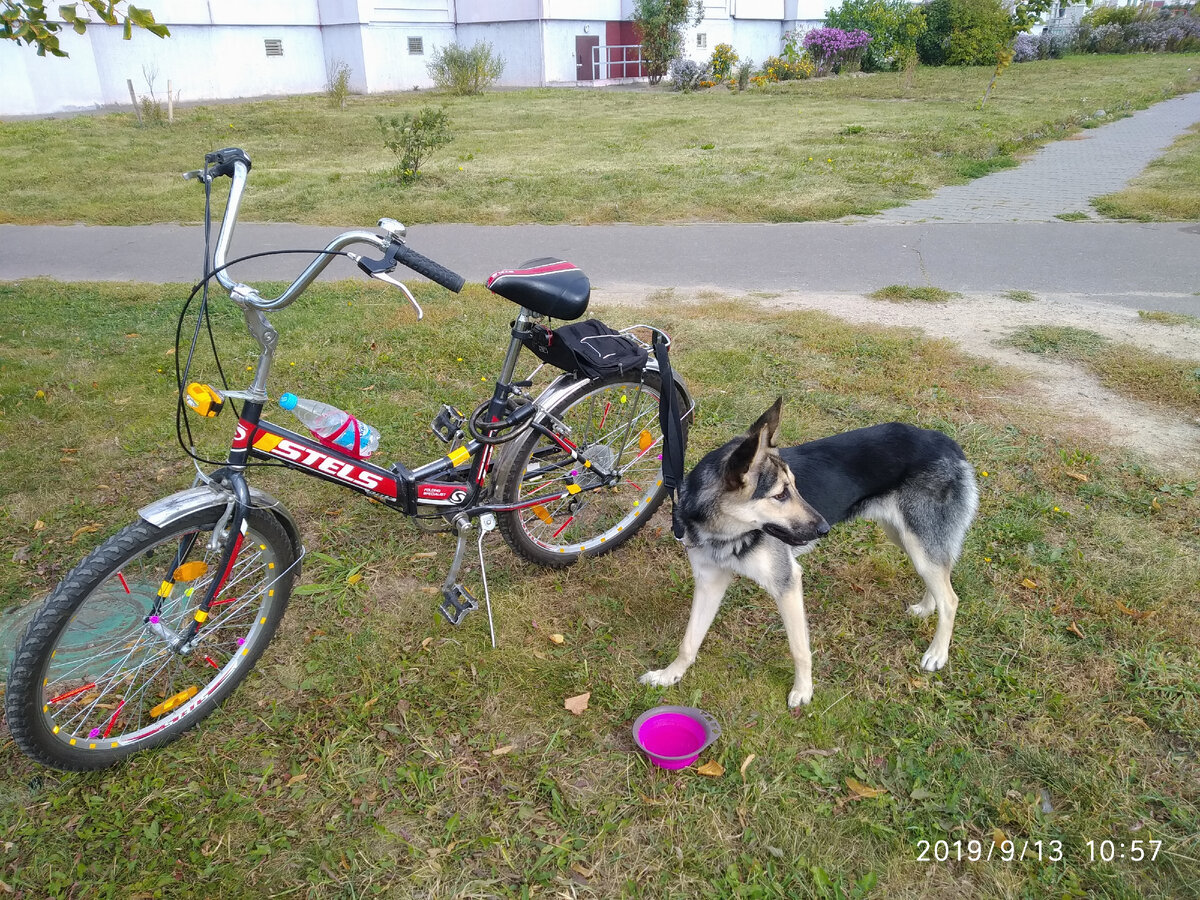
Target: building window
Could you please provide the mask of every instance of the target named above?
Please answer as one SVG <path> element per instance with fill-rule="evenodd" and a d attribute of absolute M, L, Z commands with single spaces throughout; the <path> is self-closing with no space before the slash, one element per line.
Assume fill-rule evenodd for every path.
<path fill-rule="evenodd" d="M 409 36 L 407 40 L 408 52 L 409 55 L 423 55 L 423 37 L 413 37 Z"/>
<path fill-rule="evenodd" d="M 707 45 L 707 37 L 706 33 L 697 33 L 696 38 L 696 44 L 697 48 L 701 49 L 705 49 Z"/>
<path fill-rule="evenodd" d="M 265 51 L 267 57 L 279 57 L 283 56 L 283 48 L 281 39 L 264 39 Z"/>

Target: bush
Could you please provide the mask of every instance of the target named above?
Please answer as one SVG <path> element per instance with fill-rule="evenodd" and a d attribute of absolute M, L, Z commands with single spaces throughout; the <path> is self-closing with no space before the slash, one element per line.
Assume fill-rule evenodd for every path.
<path fill-rule="evenodd" d="M 749 60 L 745 60 L 739 65 L 736 74 L 736 81 L 738 90 L 743 91 L 747 89 L 754 70 L 753 62 Z"/>
<path fill-rule="evenodd" d="M 856 71 L 860 68 L 863 52 L 872 40 L 871 35 L 864 30 L 844 31 L 842 29 L 826 27 L 808 31 L 803 35 L 802 43 L 815 64 L 817 73 L 823 75 L 833 71 Z"/>
<path fill-rule="evenodd" d="M 907 46 L 911 48 L 916 37 L 925 30 L 925 11 L 919 6 L 914 6 L 906 0 L 843 0 L 842 6 L 826 11 L 824 25 L 848 31 L 861 30 L 871 34 L 872 40 L 863 52 L 861 64 L 864 71 L 880 71 L 902 68 L 903 47 Z"/>
<path fill-rule="evenodd" d="M 417 179 L 421 165 L 434 150 L 450 142 L 453 136 L 450 130 L 450 118 L 444 107 L 436 109 L 431 106 L 424 106 L 417 114 L 406 113 L 401 117 L 386 119 L 382 116 L 376 117 L 384 137 L 384 144 L 401 159 L 392 172 L 397 181 L 406 184 Z"/>
<path fill-rule="evenodd" d="M 917 48 L 921 62 L 930 65 L 995 65 L 997 58 L 997 52 L 1008 43 L 1010 32 L 1010 15 L 1001 0 L 932 0 L 926 8 L 926 31 L 917 39 Z"/>
<path fill-rule="evenodd" d="M 675 91 L 690 92 L 698 88 L 708 74 L 707 66 L 703 66 L 695 61 L 687 59 L 676 59 L 671 63 L 668 77 L 671 90 Z"/>
<path fill-rule="evenodd" d="M 815 65 L 809 58 L 800 58 L 795 61 L 773 56 L 764 61 L 762 73 L 757 77 L 762 79 L 760 83 L 796 80 L 814 77 L 817 70 Z"/>
<path fill-rule="evenodd" d="M 352 70 L 348 64 L 339 59 L 332 59 L 327 64 L 327 78 L 325 92 L 331 106 L 344 110 L 350 90 L 349 82 Z"/>
<path fill-rule="evenodd" d="M 709 69 L 715 82 L 720 82 L 730 77 L 739 58 L 730 44 L 722 43 L 716 46 L 709 63 Z"/>
<path fill-rule="evenodd" d="M 1095 7 L 1082 17 L 1080 24 L 1095 28 L 1107 25 L 1127 26 L 1133 22 L 1139 10 L 1137 6 L 1123 6 L 1101 5 Z"/>
<path fill-rule="evenodd" d="M 478 41 L 468 50 L 453 42 L 435 51 L 427 65 L 427 70 L 437 87 L 450 93 L 460 95 L 472 95 L 481 93 L 498 79 L 504 70 L 505 64 L 503 57 L 495 54 L 490 42 Z"/>

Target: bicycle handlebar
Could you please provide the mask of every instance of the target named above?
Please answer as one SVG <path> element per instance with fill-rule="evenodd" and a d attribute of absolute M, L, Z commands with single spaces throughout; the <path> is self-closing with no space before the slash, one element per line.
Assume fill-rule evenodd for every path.
<path fill-rule="evenodd" d="M 213 264 L 216 279 L 239 304 L 264 311 L 279 310 L 289 305 L 307 288 L 341 250 L 354 244 L 367 244 L 442 286 L 456 293 L 462 289 L 466 279 L 447 268 L 411 249 L 394 237 L 382 237 L 372 232 L 360 230 L 349 231 L 337 236 L 279 296 L 273 299 L 264 299 L 254 290 L 233 280 L 225 267 L 251 163 L 247 154 L 237 147 L 206 154 L 206 163 L 211 165 L 207 172 L 189 173 L 185 177 L 206 177 L 210 180 L 227 174 L 231 179 L 231 186 L 214 253 Z"/>

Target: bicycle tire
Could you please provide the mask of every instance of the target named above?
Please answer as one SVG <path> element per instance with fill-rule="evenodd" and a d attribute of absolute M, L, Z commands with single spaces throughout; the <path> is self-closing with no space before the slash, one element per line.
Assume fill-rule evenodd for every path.
<path fill-rule="evenodd" d="M 557 568 L 568 566 L 583 556 L 599 556 L 618 548 L 643 527 L 666 497 L 667 490 L 662 481 L 661 432 L 658 415 L 662 381 L 657 370 L 647 370 L 640 374 L 616 375 L 583 381 L 546 412 L 571 430 L 564 436 L 574 444 L 586 463 L 575 462 L 555 442 L 534 430 L 515 445 L 502 476 L 501 496 L 504 503 L 525 502 L 540 493 L 550 495 L 576 484 L 581 490 L 553 502 L 501 514 L 498 525 L 506 541 L 515 553 L 536 564 Z M 621 473 L 617 484 L 600 486 L 588 462 Z"/>
<path fill-rule="evenodd" d="M 209 550 L 208 541 L 226 508 L 222 506 L 200 511 L 160 529 L 142 519 L 126 527 L 89 554 L 58 585 L 28 625 L 11 662 L 5 702 L 8 726 L 17 745 L 32 759 L 58 769 L 77 771 L 103 769 L 138 751 L 166 745 L 197 724 L 220 705 L 252 669 L 274 633 L 286 609 L 295 575 L 296 549 L 275 516 L 261 509 L 248 512 L 246 533 L 225 582 L 200 629 L 194 649 L 187 656 L 172 651 L 159 623 L 177 634 L 190 623 L 216 572 L 225 544 Z M 150 625 L 156 602 L 159 611 L 155 625 Z"/>

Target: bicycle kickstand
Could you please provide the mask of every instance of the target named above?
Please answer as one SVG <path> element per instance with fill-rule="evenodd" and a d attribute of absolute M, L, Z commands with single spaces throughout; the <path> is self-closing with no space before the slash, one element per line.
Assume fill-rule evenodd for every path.
<path fill-rule="evenodd" d="M 458 540 L 455 555 L 442 590 L 443 600 L 438 609 L 450 624 L 459 626 L 468 613 L 479 608 L 479 603 L 466 587 L 457 581 L 465 553 L 468 534 L 472 528 L 472 523 L 463 516 L 454 522 Z M 496 528 L 495 516 L 487 513 L 479 517 L 478 553 L 481 579 L 483 584 L 492 648 L 496 647 L 494 628 L 483 550 L 483 538 Z"/>

